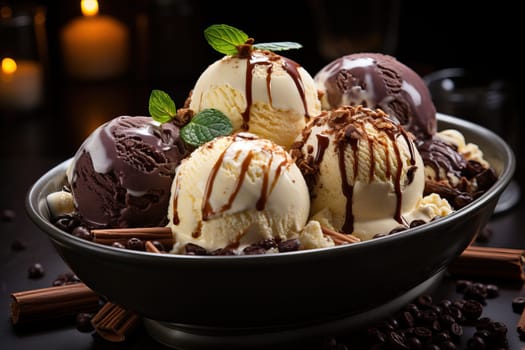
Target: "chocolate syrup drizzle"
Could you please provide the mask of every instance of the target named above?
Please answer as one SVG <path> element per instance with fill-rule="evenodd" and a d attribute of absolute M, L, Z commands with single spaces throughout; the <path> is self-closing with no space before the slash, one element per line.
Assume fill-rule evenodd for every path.
<path fill-rule="evenodd" d="M 282 67 L 294 82 L 301 97 L 306 117 L 310 117 L 307 106 L 304 85 L 299 72 L 300 65 L 292 60 L 269 51 L 253 51 L 246 60 L 247 65 L 246 74 L 245 93 L 247 101 L 247 105 L 245 110 L 242 113 L 243 122 L 241 126 L 242 130 L 248 131 L 249 129 L 250 113 L 253 102 L 253 91 L 252 87 L 253 81 L 253 71 L 257 65 L 263 65 L 267 66 L 267 70 L 266 83 L 270 106 L 272 102 L 271 83 L 273 71 L 273 61 L 278 61 L 282 62 Z M 259 54 L 254 54 L 256 52 Z"/>
<path fill-rule="evenodd" d="M 269 144 L 261 143 L 261 146 L 255 147 L 244 152 L 240 150 L 231 151 L 231 146 L 236 142 L 242 141 L 259 140 L 254 135 L 241 132 L 231 136 L 231 142 L 222 152 L 213 166 L 207 180 L 202 203 L 202 220 L 205 221 L 225 212 L 231 208 L 242 187 L 244 181 L 253 159 L 256 154 L 260 152 L 267 153 L 269 158 L 268 164 L 263 169 L 263 175 L 261 188 L 259 196 L 255 204 L 256 210 L 261 211 L 265 209 L 268 199 L 283 172 L 283 168 L 292 164 L 292 160 L 286 156 L 286 152 L 282 149 L 283 159 L 277 166 L 271 167 L 276 160 L 277 152 L 281 152 Z M 214 189 L 217 175 L 223 164 L 226 156 L 237 159 L 244 157 L 241 161 L 240 171 L 235 183 L 233 190 L 229 195 L 225 203 L 219 208 L 214 209 L 210 202 L 211 197 Z M 180 223 L 177 211 L 177 207 L 179 191 L 179 182 L 177 181 L 174 195 L 173 208 L 174 213 L 172 222 L 176 225 Z M 200 235 L 200 228 L 191 235 L 197 239 Z"/>
<path fill-rule="evenodd" d="M 346 199 L 346 215 L 341 231 L 349 234 L 354 231 L 354 218 L 352 204 L 354 183 L 360 169 L 358 155 L 360 142 L 368 142 L 370 161 L 368 179 L 369 183 L 373 180 L 376 160 L 373 150 L 378 146 L 384 149 L 387 178 L 393 178 L 394 189 L 396 194 L 396 206 L 393 218 L 402 225 L 407 225 L 401 212 L 403 198 L 402 191 L 402 174 L 404 166 L 397 139 L 399 137 L 403 137 L 409 147 L 411 168 L 407 172 L 408 183 L 412 183 L 415 166 L 415 147 L 408 133 L 396 123 L 392 122 L 385 114 L 379 111 L 364 110 L 360 107 L 354 107 L 346 106 L 321 116 L 316 125 L 327 124 L 328 128 L 322 133 L 316 134 L 317 148 L 316 156 L 307 158 L 308 165 L 301 166 L 301 170 L 306 166 L 312 169 L 318 169 L 329 143 L 329 135 L 333 134 L 333 140 L 338 159 L 338 164 L 341 180 L 341 189 Z M 384 134 L 390 139 L 393 146 L 394 155 L 389 153 L 388 143 L 370 135 L 366 129 L 366 124 L 371 124 L 379 134 Z M 345 162 L 345 155 L 350 149 L 353 153 L 355 159 L 352 165 L 353 179 L 349 179 Z M 392 170 L 392 158 L 393 157 L 397 166 Z M 305 134 L 309 138 L 310 131 Z"/>

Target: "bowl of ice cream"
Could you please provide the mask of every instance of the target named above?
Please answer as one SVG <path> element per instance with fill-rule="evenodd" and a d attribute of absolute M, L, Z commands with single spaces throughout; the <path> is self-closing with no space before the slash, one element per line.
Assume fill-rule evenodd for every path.
<path fill-rule="evenodd" d="M 237 55 L 228 55 L 209 67 L 195 85 L 188 108 L 192 114 L 221 109 L 235 129 L 232 134 L 218 136 L 191 149 L 179 140 L 178 125 L 157 122 L 147 117 L 120 117 L 96 129 L 73 157 L 48 171 L 32 186 L 27 197 L 27 209 L 31 218 L 47 235 L 63 259 L 86 285 L 105 298 L 143 316 L 152 334 L 161 341 L 172 345 L 185 334 L 228 336 L 241 339 L 277 332 L 281 338 L 316 334 L 346 326 L 371 314 L 390 311 L 436 280 L 449 263 L 465 249 L 490 218 L 499 197 L 513 175 L 516 159 L 507 144 L 490 130 L 454 117 L 435 113 L 429 95 L 419 77 L 388 57 L 368 55 L 336 62 L 320 72 L 314 81 L 301 66 L 266 50 L 252 50 L 250 41 Z M 377 78 L 361 83 L 357 72 L 371 68 Z M 155 238 L 119 240 L 121 233 Z M 383 86 L 382 94 L 367 90 Z M 381 97 L 382 101 L 373 101 L 369 96 Z M 147 243 L 159 248 L 146 250 Z M 343 96 L 357 96 L 357 102 Z M 315 92 L 323 90 L 324 100 Z"/>
<path fill-rule="evenodd" d="M 489 130 L 463 120 L 444 115 L 438 115 L 439 128 L 455 128 L 481 147 L 498 174 L 498 180 L 489 191 L 461 209 L 441 219 L 407 230 L 401 234 L 391 235 L 358 243 L 317 249 L 265 255 L 223 256 L 204 256 L 160 254 L 121 249 L 92 242 L 68 234 L 51 223 L 46 198 L 49 194 L 61 189 L 70 160 L 58 165 L 42 176 L 30 189 L 27 200 L 28 211 L 33 221 L 46 233 L 61 256 L 82 281 L 102 295 L 151 319 L 173 323 L 207 326 L 243 328 L 260 327 L 279 328 L 332 320 L 360 313 L 388 302 L 424 282 L 445 268 L 471 241 L 489 219 L 501 193 L 511 179 L 515 166 L 514 156 L 504 141 Z"/>

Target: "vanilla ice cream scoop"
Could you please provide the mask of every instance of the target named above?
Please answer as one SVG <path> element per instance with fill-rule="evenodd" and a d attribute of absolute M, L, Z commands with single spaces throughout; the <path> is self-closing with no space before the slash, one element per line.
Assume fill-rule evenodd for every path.
<path fill-rule="evenodd" d="M 193 89 L 189 106 L 196 113 L 207 108 L 214 108 L 219 110 L 229 117 L 235 131 L 248 131 L 261 137 L 269 139 L 286 148 L 290 146 L 301 131 L 310 117 L 318 115 L 321 109 L 321 105 L 313 79 L 309 73 L 296 62 L 272 52 L 264 50 L 252 49 L 247 58 L 239 55 L 231 56 L 226 56 L 210 65 L 201 75 Z"/>
<path fill-rule="evenodd" d="M 242 132 L 229 136 L 219 137 L 201 146 L 182 162 L 178 169 L 173 183 L 168 216 L 175 241 L 174 253 L 184 253 L 189 242 L 211 253 L 219 249 L 226 250 L 233 254 L 243 254 L 244 250 L 252 245 L 264 242 L 278 243 L 298 237 L 308 220 L 310 205 L 308 189 L 302 174 L 292 158 L 282 147 L 269 140 L 260 138 L 250 133 Z"/>
<path fill-rule="evenodd" d="M 424 199 L 423 194 L 425 183 L 424 166 L 420 155 L 413 142 L 413 136 L 398 124 L 394 122 L 382 110 L 373 110 L 360 106 L 354 107 L 348 106 L 324 112 L 309 124 L 291 151 L 307 180 L 311 191 L 311 213 L 315 219 L 328 228 L 348 234 L 352 234 L 363 240 L 402 229 L 423 221 L 427 222 L 436 216 L 442 216 L 452 212 L 448 202 L 436 196 Z"/>

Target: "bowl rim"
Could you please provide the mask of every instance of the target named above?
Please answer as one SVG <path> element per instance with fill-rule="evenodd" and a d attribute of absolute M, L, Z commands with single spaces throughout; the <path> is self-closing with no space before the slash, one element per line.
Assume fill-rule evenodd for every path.
<path fill-rule="evenodd" d="M 161 254 L 117 248 L 81 239 L 61 230 L 52 224 L 39 209 L 42 199 L 41 192 L 48 183 L 55 179 L 60 172 L 64 173 L 73 158 L 68 159 L 56 165 L 41 176 L 29 189 L 26 196 L 26 210 L 31 220 L 53 240 L 63 244 L 72 245 L 101 254 L 108 254 L 118 259 L 144 259 L 150 263 L 187 263 L 192 264 L 199 263 L 208 264 L 212 262 L 216 264 L 251 263 L 259 264 L 265 262 L 279 263 L 285 261 L 293 261 L 297 259 L 303 259 L 322 258 L 328 250 L 332 254 L 346 254 L 356 250 L 366 249 L 370 246 L 386 244 L 390 241 L 408 239 L 412 236 L 423 234 L 438 225 L 455 220 L 456 217 L 467 216 L 496 196 L 499 196 L 512 179 L 516 166 L 516 162 L 514 154 L 510 147 L 500 136 L 486 128 L 466 120 L 437 112 L 437 121 L 447 123 L 454 128 L 467 129 L 498 146 L 503 152 L 501 156 L 505 161 L 497 180 L 489 191 L 459 210 L 453 212 L 446 216 L 420 226 L 408 229 L 400 234 L 388 235 L 374 239 L 351 244 L 281 253 L 253 255 L 217 256 L 207 256 L 172 254 Z"/>

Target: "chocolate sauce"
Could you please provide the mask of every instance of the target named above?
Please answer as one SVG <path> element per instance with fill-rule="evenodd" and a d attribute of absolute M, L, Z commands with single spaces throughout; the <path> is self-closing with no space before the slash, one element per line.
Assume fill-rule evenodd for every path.
<path fill-rule="evenodd" d="M 223 150 L 214 164 L 209 174 L 204 192 L 202 204 L 202 220 L 206 221 L 219 214 L 223 213 L 231 208 L 240 191 L 254 157 L 259 152 L 267 153 L 269 160 L 267 165 L 263 169 L 261 190 L 258 198 L 255 204 L 257 210 L 261 211 L 265 209 L 269 195 L 271 194 L 282 174 L 284 168 L 288 166 L 292 162 L 286 156 L 286 152 L 282 150 L 284 156 L 282 161 L 278 164 L 274 166 L 275 158 L 275 149 L 270 149 L 271 144 L 262 143 L 262 147 L 255 147 L 244 152 L 240 150 L 232 150 L 231 146 L 236 142 L 242 141 L 259 140 L 257 137 L 247 133 L 239 133 L 230 137 L 231 141 L 227 147 Z M 226 156 L 241 160 L 240 169 L 233 190 L 229 195 L 226 202 L 218 209 L 214 209 L 211 204 L 210 200 L 215 184 L 217 175 L 224 163 L 224 160 Z M 173 224 L 177 226 L 180 222 L 177 210 L 177 206 L 179 193 L 179 184 L 177 181 L 173 201 Z M 191 234 L 195 238 L 200 237 L 200 228 Z"/>
<path fill-rule="evenodd" d="M 403 201 L 402 184 L 402 177 L 404 165 L 398 142 L 399 137 L 404 138 L 409 148 L 411 166 L 409 175 L 407 170 L 407 177 L 410 184 L 413 180 L 413 173 L 415 169 L 415 148 L 408 133 L 401 127 L 389 119 L 384 113 L 370 110 L 365 110 L 360 107 L 351 107 L 347 106 L 336 110 L 329 114 L 319 117 L 316 125 L 327 124 L 327 129 L 323 132 L 315 135 L 317 142 L 317 152 L 315 157 L 307 157 L 307 167 L 311 169 L 318 169 L 330 139 L 328 135 L 333 135 L 341 181 L 341 190 L 346 199 L 346 215 L 341 231 L 345 233 L 353 233 L 354 219 L 352 204 L 353 196 L 353 184 L 359 175 L 359 160 L 363 160 L 359 155 L 359 142 L 367 142 L 370 156 L 369 163 L 368 182 L 373 181 L 377 159 L 374 151 L 377 147 L 381 147 L 385 155 L 386 177 L 392 179 L 396 195 L 396 206 L 393 218 L 402 225 L 407 225 L 402 216 L 401 210 Z M 366 129 L 367 124 L 373 125 L 378 134 L 386 135 L 393 146 L 389 147 L 388 142 L 372 135 Z M 345 155 L 349 152 L 353 153 L 352 175 L 353 179 L 350 179 L 345 161 Z M 311 129 L 304 134 L 310 135 Z M 389 151 L 393 148 L 393 154 Z"/>
<path fill-rule="evenodd" d="M 347 55 L 335 60 L 324 68 L 314 78 L 319 83 L 324 84 L 328 103 L 332 109 L 346 104 L 353 105 L 362 105 L 371 109 L 380 108 L 393 118 L 397 119 L 400 124 L 419 137 L 428 138 L 435 134 L 437 129 L 436 112 L 427 87 L 419 75 L 411 69 L 390 56 L 374 53 L 362 53 Z"/>
<path fill-rule="evenodd" d="M 245 89 L 247 107 L 242 113 L 243 122 L 241 126 L 242 130 L 248 131 L 249 127 L 251 107 L 253 103 L 253 91 L 252 87 L 253 81 L 253 71 L 257 65 L 268 65 L 267 70 L 266 83 L 270 106 L 272 102 L 271 83 L 273 71 L 273 65 L 275 61 L 281 62 L 282 67 L 294 82 L 301 97 L 306 117 L 310 117 L 308 110 L 304 87 L 299 71 L 300 65 L 292 60 L 278 55 L 269 51 L 253 51 L 250 56 L 246 61 L 247 66 L 246 70 Z"/>

